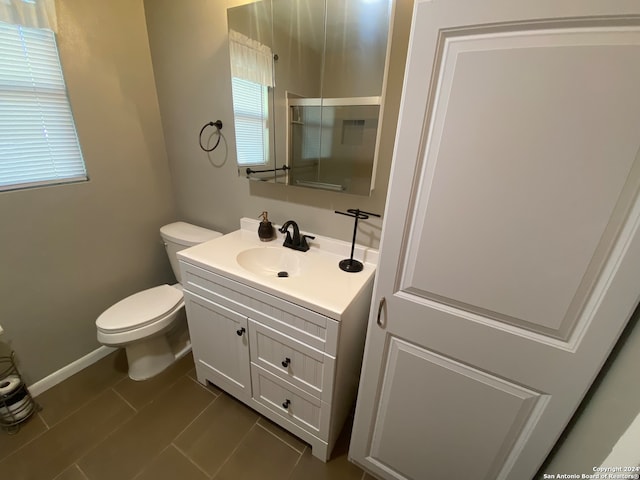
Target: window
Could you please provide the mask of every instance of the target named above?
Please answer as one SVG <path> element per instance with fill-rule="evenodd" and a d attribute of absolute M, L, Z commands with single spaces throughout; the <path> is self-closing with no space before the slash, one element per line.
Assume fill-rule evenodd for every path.
<path fill-rule="evenodd" d="M 232 91 L 235 125 L 237 157 L 238 165 L 263 165 L 269 162 L 269 88 L 273 86 L 273 55 L 270 47 L 230 28 L 229 33 L 230 63 L 232 79 Z"/>
<path fill-rule="evenodd" d="M 239 165 L 262 165 L 268 163 L 269 153 L 269 118 L 268 87 L 263 85 L 239 78 L 232 77 L 232 91 L 236 136 L 237 160 Z"/>
<path fill-rule="evenodd" d="M 47 29 L 32 28 L 0 22 L 0 191 L 50 184 L 73 182 L 87 179 L 86 171 L 65 86 L 54 33 Z"/>

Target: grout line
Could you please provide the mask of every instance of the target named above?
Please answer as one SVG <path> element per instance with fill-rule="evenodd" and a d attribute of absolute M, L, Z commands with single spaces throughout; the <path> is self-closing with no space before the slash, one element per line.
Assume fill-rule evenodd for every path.
<path fill-rule="evenodd" d="M 185 452 L 172 442 L 172 443 L 169 445 L 174 447 L 184 458 L 192 464 L 208 478 L 211 478 L 208 473 L 202 467 L 188 456 L 186 452 Z"/>
<path fill-rule="evenodd" d="M 37 412 L 36 412 L 38 416 L 43 423 L 45 425 L 46 429 L 45 431 L 50 429 L 51 428 L 48 424 L 43 416 L 42 416 L 40 411 L 39 411 Z"/>
<path fill-rule="evenodd" d="M 75 461 L 79 464 L 84 459 L 98 448 L 101 444 L 121 430 L 126 425 L 135 418 L 139 411 L 128 402 L 115 388 L 118 382 L 109 388 L 129 406 L 134 410 L 131 416 L 125 420 L 95 445 L 87 451 L 79 458 Z M 157 398 L 162 395 L 180 380 L 183 376 L 180 376 L 166 388 L 158 391 L 152 400 L 140 407 L 140 411 L 144 410 L 150 404 L 157 400 Z M 204 411 L 218 397 L 214 397 L 214 399 L 208 404 L 203 409 L 196 417 L 197 419 Z M 193 422 L 192 420 L 176 437 L 180 435 Z M 160 453 L 168 448 L 168 444 Z M 149 464 L 144 466 L 142 470 L 144 470 Z M 138 472 L 135 477 L 137 477 L 141 472 Z M 155 460 L 156 456 L 152 461 Z"/>
<path fill-rule="evenodd" d="M 1 462 L 10 457 L 16 454 L 46 433 L 50 430 L 50 428 L 41 416 L 39 412 L 36 413 L 46 427 L 45 430 L 39 433 L 14 450 L 5 455 L 0 454 L 0 462 Z M 3 434 L 7 432 L 2 431 Z"/>
<path fill-rule="evenodd" d="M 207 385 L 204 385 L 198 381 L 199 380 L 192 378 L 188 373 L 184 375 L 188 378 L 188 379 L 192 381 L 201 388 L 202 388 L 212 395 L 216 398 L 222 393 L 212 391 Z"/>
<path fill-rule="evenodd" d="M 38 414 L 47 428 L 50 429 L 56 426 L 64 421 L 89 404 L 94 401 L 102 395 L 106 393 L 110 389 L 115 391 L 114 387 L 123 380 L 126 376 L 122 378 L 115 380 L 111 382 L 107 382 L 106 386 L 101 390 L 90 397 L 86 399 L 87 400 L 80 404 L 76 408 L 70 411 L 64 416 L 59 419 L 54 423 L 50 425 L 45 421 L 44 416 L 40 414 L 44 407 L 39 404 L 39 409 Z M 69 380 L 70 377 L 62 382 L 54 386 L 61 385 L 65 382 Z"/>
<path fill-rule="evenodd" d="M 85 473 L 80 467 L 77 463 L 75 465 L 77 469 L 81 474 L 84 478 L 88 480 L 88 476 Z"/>
<path fill-rule="evenodd" d="M 45 421 L 43 416 L 38 412 L 39 415 L 47 427 L 47 429 L 51 429 L 61 423 L 93 401 L 95 400 L 107 391 L 110 388 L 108 387 L 103 390 L 87 399 L 87 400 L 79 405 L 74 409 L 70 411 L 64 416 L 59 419 L 54 423 L 50 425 Z"/>
<path fill-rule="evenodd" d="M 61 476 L 62 475 L 67 471 L 69 467 L 67 467 L 59 473 L 54 477 L 53 476 L 53 480 L 58 480 Z M 71 467 L 75 464 L 73 464 L 69 466 Z"/>
<path fill-rule="evenodd" d="M 46 429 L 38 434 L 21 446 L 4 457 L 0 456 L 0 461 L 1 461 L 22 451 L 23 449 L 42 436 L 65 421 L 73 415 L 105 393 L 109 390 L 113 390 L 113 387 L 107 387 L 97 395 L 93 397 L 76 409 L 74 410 L 51 426 L 49 426 L 39 411 L 36 413 L 46 427 Z M 112 435 L 113 433 L 121 428 L 123 424 L 127 423 L 131 419 L 127 419 L 112 432 L 105 437 L 106 438 Z M 83 458 L 96 447 L 95 446 L 86 452 L 79 458 L 75 459 L 76 463 Z M 133 415 L 136 413 L 135 408 Z M 125 403 L 129 404 L 123 399 Z"/>
<path fill-rule="evenodd" d="M 149 400 L 137 409 L 132 406 L 136 412 L 140 411 L 147 407 L 150 404 L 154 402 L 182 379 L 187 373 L 183 373 L 178 376 L 174 379 L 163 384 L 162 388 L 159 388 Z M 126 375 L 109 387 L 117 393 L 117 386 L 121 383 L 126 381 L 130 378 Z M 171 368 L 170 365 L 167 369 Z M 131 405 L 128 401 L 127 404 Z"/>
<path fill-rule="evenodd" d="M 83 452 L 81 456 L 75 460 L 80 470 L 80 462 L 94 452 L 101 444 L 121 430 L 121 429 L 135 418 L 138 412 L 134 408 L 134 411 L 129 418 L 122 420 L 120 424 L 115 427 L 114 429 L 101 439 L 100 439 L 93 445 L 87 450 Z M 108 388 L 116 393 L 113 386 Z M 125 401 L 125 403 L 129 403 Z"/>
<path fill-rule="evenodd" d="M 307 446 L 305 445 L 296 462 L 292 468 L 287 478 L 291 478 L 302 458 L 307 448 Z"/>
<path fill-rule="evenodd" d="M 134 413 L 138 413 L 138 409 L 137 409 L 119 392 L 115 389 L 115 385 L 111 387 L 111 389 L 116 395 L 118 397 L 127 405 L 132 409 L 133 409 Z"/>
<path fill-rule="evenodd" d="M 227 458 L 221 464 L 217 471 L 209 478 L 215 478 L 218 474 L 224 467 L 235 453 L 240 447 L 244 441 L 257 425 L 259 417 L 253 425 L 247 432 L 238 442 L 234 449 L 232 450 Z"/>
<path fill-rule="evenodd" d="M 141 469 L 133 476 L 132 480 L 134 480 L 138 478 L 157 460 L 171 445 L 169 444 L 156 455 L 149 461 L 143 465 Z"/>
<path fill-rule="evenodd" d="M 208 408 L 216 401 L 218 397 L 214 397 L 189 423 L 179 432 L 173 438 L 172 442 L 183 434 L 193 423 L 197 421 L 197 419 L 201 417 Z"/>
<path fill-rule="evenodd" d="M 305 444 L 302 450 L 302 451 L 290 444 L 282 438 L 261 424 L 257 422 L 256 421 L 257 426 L 258 426 L 279 440 L 286 445 L 291 448 L 298 453 L 301 454 L 303 453 L 307 446 Z"/>
<path fill-rule="evenodd" d="M 57 480 L 61 478 L 63 474 L 65 474 L 69 469 L 74 467 L 79 471 L 83 478 L 88 480 L 88 478 L 76 463 L 72 464 L 57 475 L 55 476 L 53 480 Z"/>
<path fill-rule="evenodd" d="M 112 389 L 126 377 L 125 375 L 123 378 L 115 379 L 111 382 L 107 382 L 103 389 L 88 398 L 82 403 L 55 422 L 50 425 L 45 421 L 43 416 L 40 413 L 44 407 L 34 398 L 39 407 L 38 413 L 48 430 L 59 424 L 84 407 L 98 398 L 110 389 Z M 50 388 L 54 388 L 59 385 L 62 385 L 74 376 L 73 375 L 60 382 L 52 387 Z M 82 371 L 91 366 L 90 364 L 88 366 L 77 372 L 74 375 Z M 98 362 L 102 360 L 103 359 L 99 359 Z M 51 389 L 46 390 L 50 391 Z"/>

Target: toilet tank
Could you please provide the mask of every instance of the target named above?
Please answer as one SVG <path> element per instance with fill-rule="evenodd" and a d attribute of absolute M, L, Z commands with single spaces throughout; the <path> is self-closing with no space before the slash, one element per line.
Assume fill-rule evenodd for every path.
<path fill-rule="evenodd" d="M 204 228 L 183 222 L 176 222 L 164 226 L 160 228 L 160 233 L 173 270 L 177 280 L 181 283 L 181 278 L 178 260 L 177 256 L 177 252 L 184 249 L 207 241 L 222 236 L 220 232 L 215 231 Z"/>

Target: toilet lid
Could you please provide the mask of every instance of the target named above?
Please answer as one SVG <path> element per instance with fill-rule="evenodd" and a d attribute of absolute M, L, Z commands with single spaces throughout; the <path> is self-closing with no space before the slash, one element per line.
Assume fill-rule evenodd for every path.
<path fill-rule="evenodd" d="M 116 332 L 144 326 L 164 317 L 178 306 L 184 297 L 181 290 L 165 284 L 133 294 L 113 305 L 100 315 L 96 321 L 96 325 L 100 330 L 112 332 Z"/>

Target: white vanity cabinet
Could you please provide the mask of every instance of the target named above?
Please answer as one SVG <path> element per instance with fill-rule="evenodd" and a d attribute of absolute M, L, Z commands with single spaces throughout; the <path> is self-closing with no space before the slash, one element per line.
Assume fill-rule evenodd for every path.
<path fill-rule="evenodd" d="M 204 384 L 210 382 L 248 405 L 311 445 L 313 455 L 324 461 L 328 459 L 334 445 L 355 402 L 374 275 L 367 273 L 360 279 L 362 283 L 337 319 L 302 301 L 297 303 L 285 293 L 279 295 L 271 289 L 208 266 L 195 254 L 190 258 L 188 249 L 180 261 L 187 315 L 198 381 Z M 316 287 L 322 289 L 320 282 Z"/>

